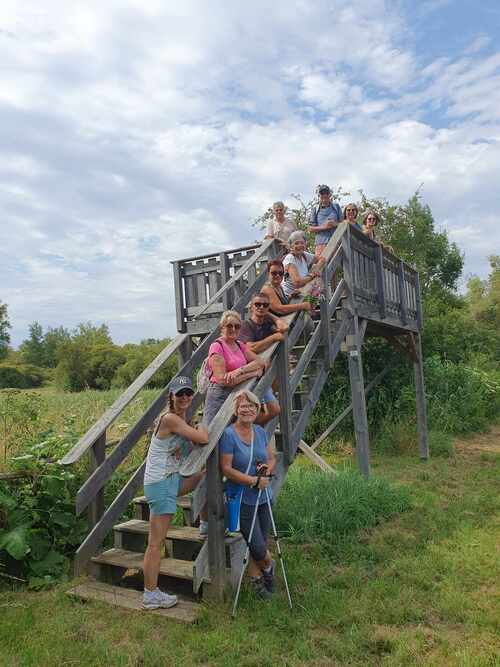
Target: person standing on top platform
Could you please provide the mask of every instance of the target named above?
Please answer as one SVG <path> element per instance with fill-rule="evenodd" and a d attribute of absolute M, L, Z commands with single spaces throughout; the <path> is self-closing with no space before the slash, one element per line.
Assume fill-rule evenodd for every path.
<path fill-rule="evenodd" d="M 318 187 L 319 201 L 319 205 L 313 207 L 308 220 L 308 231 L 315 235 L 315 253 L 316 257 L 320 256 L 323 250 L 328 243 L 333 234 L 336 227 L 343 219 L 342 212 L 338 203 L 332 201 L 330 188 L 326 185 L 322 185 Z"/>
<path fill-rule="evenodd" d="M 274 219 L 268 221 L 267 226 L 265 239 L 278 239 L 288 250 L 288 241 L 291 234 L 296 230 L 296 226 L 294 222 L 285 216 L 285 205 L 281 200 L 273 203 L 272 207 Z"/>

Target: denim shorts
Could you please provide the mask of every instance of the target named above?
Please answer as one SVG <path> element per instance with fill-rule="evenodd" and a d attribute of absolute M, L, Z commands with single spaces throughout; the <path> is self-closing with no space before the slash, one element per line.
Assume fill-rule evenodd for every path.
<path fill-rule="evenodd" d="M 177 497 L 181 481 L 181 477 L 179 473 L 174 473 L 159 481 L 144 485 L 144 493 L 150 508 L 150 512 L 155 515 L 175 514 L 177 505 Z"/>
<path fill-rule="evenodd" d="M 276 397 L 275 397 L 271 388 L 268 388 L 264 393 L 261 398 L 260 402 L 261 404 L 265 404 L 273 402 L 277 402 Z"/>

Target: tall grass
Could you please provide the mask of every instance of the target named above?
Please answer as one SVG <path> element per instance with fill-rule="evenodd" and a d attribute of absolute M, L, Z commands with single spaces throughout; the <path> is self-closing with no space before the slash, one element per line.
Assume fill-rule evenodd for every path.
<path fill-rule="evenodd" d="M 406 487 L 392 485 L 383 478 L 372 477 L 366 481 L 357 472 L 347 469 L 340 471 L 336 476 L 311 469 L 305 469 L 300 466 L 292 466 L 289 471 L 286 481 L 276 504 L 275 515 L 279 529 L 288 533 L 291 539 L 297 542 L 322 541 L 328 542 L 362 529 L 374 526 L 393 515 L 408 510 L 411 506 L 410 492 Z"/>

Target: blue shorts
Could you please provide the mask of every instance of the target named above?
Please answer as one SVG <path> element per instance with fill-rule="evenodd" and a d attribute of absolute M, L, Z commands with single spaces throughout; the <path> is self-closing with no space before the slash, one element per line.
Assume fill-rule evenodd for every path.
<path fill-rule="evenodd" d="M 175 514 L 177 505 L 177 497 L 181 481 L 181 477 L 179 473 L 174 473 L 157 482 L 144 485 L 144 493 L 149 505 L 151 513 L 155 515 Z"/>
<path fill-rule="evenodd" d="M 260 401 L 262 405 L 263 404 L 274 402 L 277 402 L 275 397 L 271 388 L 269 388 L 269 389 L 265 391 Z"/>

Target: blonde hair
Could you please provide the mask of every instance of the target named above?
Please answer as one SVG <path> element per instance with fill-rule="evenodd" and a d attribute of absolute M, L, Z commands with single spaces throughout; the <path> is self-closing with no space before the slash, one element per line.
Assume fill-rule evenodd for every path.
<path fill-rule="evenodd" d="M 236 319 L 240 324 L 241 322 L 241 318 L 240 314 L 236 311 L 232 310 L 228 310 L 224 312 L 223 313 L 219 322 L 219 328 L 221 329 L 227 324 L 228 320 L 232 319 Z"/>
<path fill-rule="evenodd" d="M 260 410 L 260 401 L 258 397 L 252 392 L 248 390 L 242 390 L 235 395 L 233 405 L 233 413 L 236 414 L 238 406 L 242 399 L 246 398 L 249 402 L 254 404 L 257 408 L 257 410 Z"/>

